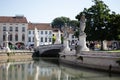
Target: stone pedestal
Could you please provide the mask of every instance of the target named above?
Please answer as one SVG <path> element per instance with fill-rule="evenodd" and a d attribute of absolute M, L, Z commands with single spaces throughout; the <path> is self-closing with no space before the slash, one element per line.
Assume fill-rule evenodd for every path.
<path fill-rule="evenodd" d="M 56 39 L 55 43 L 53 44 L 61 44 L 61 40 L 60 39 Z"/>
<path fill-rule="evenodd" d="M 86 34 L 85 33 L 79 36 L 79 41 L 80 51 L 89 51 L 89 49 L 86 45 Z"/>
<path fill-rule="evenodd" d="M 70 51 L 69 43 L 67 39 L 66 40 L 65 39 L 63 43 L 64 47 L 63 51 L 65 52 Z"/>
<path fill-rule="evenodd" d="M 6 52 L 11 52 L 11 51 L 8 45 L 8 41 L 4 42 L 6 43 L 6 47 L 5 48 Z"/>
<path fill-rule="evenodd" d="M 55 44 L 61 44 L 61 33 L 59 29 L 57 36 L 56 35 L 56 39 Z"/>
<path fill-rule="evenodd" d="M 103 42 L 103 50 L 108 50 L 107 45 L 107 41 L 105 39 Z"/>

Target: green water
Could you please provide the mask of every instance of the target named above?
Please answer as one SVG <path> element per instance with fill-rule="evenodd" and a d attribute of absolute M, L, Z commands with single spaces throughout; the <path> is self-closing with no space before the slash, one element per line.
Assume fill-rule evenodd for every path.
<path fill-rule="evenodd" d="M 39 58 L 41 59 L 34 59 L 36 60 L 31 59 L 27 60 L 28 59 L 19 60 L 21 59 L 13 60 L 0 61 L 0 80 L 120 80 L 120 74 L 111 74 L 111 75 L 107 72 L 103 72 L 87 69 L 78 67 L 74 67 L 66 65 L 65 64 L 59 63 L 59 60 L 54 58 L 55 59 L 51 58 L 41 58 L 43 59 Z"/>

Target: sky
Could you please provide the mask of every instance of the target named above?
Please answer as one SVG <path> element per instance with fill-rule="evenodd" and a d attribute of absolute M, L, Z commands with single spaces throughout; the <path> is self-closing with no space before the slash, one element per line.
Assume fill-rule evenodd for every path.
<path fill-rule="evenodd" d="M 23 15 L 27 18 L 28 22 L 41 23 L 51 23 L 56 17 L 60 17 L 62 16 L 70 18 L 71 20 L 75 20 L 75 16 L 81 12 L 85 8 L 90 8 L 94 3 L 93 4 L 92 0 L 0 0 L 0 16 L 10 16 Z M 109 7 L 110 10 L 116 12 L 118 14 L 120 14 L 120 0 L 103 0 L 105 4 Z"/>

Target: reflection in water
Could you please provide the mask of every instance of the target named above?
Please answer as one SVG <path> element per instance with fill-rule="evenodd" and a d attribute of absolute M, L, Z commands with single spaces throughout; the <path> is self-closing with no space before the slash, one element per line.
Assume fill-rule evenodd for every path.
<path fill-rule="evenodd" d="M 108 73 L 101 72 L 85 69 L 76 69 L 72 67 L 64 65 L 58 64 L 56 63 L 58 63 L 58 59 L 39 59 L 35 60 L 22 61 L 6 62 L 0 62 L 0 80 L 97 80 L 95 79 L 100 80 L 118 80 L 120 79 L 120 75 L 119 74 L 115 75 L 117 74 L 112 75 L 112 77 L 110 77 L 109 78 Z"/>
<path fill-rule="evenodd" d="M 35 71 L 35 79 L 33 80 L 38 80 L 39 72 L 39 66 L 36 66 Z"/>

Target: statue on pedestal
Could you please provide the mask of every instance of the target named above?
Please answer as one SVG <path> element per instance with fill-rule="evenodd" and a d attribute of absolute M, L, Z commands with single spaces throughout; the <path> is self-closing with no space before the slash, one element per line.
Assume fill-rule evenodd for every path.
<path fill-rule="evenodd" d="M 67 25 L 66 23 L 65 26 L 63 29 L 63 33 L 64 41 L 63 40 L 64 50 L 62 51 L 70 51 L 69 42 L 68 41 L 69 35 Z"/>
<path fill-rule="evenodd" d="M 34 46 L 35 48 L 39 46 L 39 36 L 37 28 L 35 26 L 34 35 Z"/>
<path fill-rule="evenodd" d="M 61 32 L 62 31 L 58 30 L 58 34 L 56 35 L 56 39 L 55 44 L 61 44 Z"/>
<path fill-rule="evenodd" d="M 84 32 L 86 25 L 85 23 L 86 21 L 85 15 L 83 14 L 80 20 L 80 35 L 84 34 L 86 32 Z"/>
<path fill-rule="evenodd" d="M 86 45 L 86 35 L 84 31 L 86 26 L 86 22 L 85 24 L 86 20 L 85 15 L 83 13 L 80 20 L 80 28 L 79 39 L 79 43 L 80 51 L 77 52 L 84 51 L 89 51 L 89 49 Z"/>
<path fill-rule="evenodd" d="M 9 36 L 8 32 L 5 33 L 6 37 L 5 46 L 6 52 L 10 52 L 10 47 L 9 49 L 8 42 L 9 42 L 8 39 L 8 34 Z"/>

